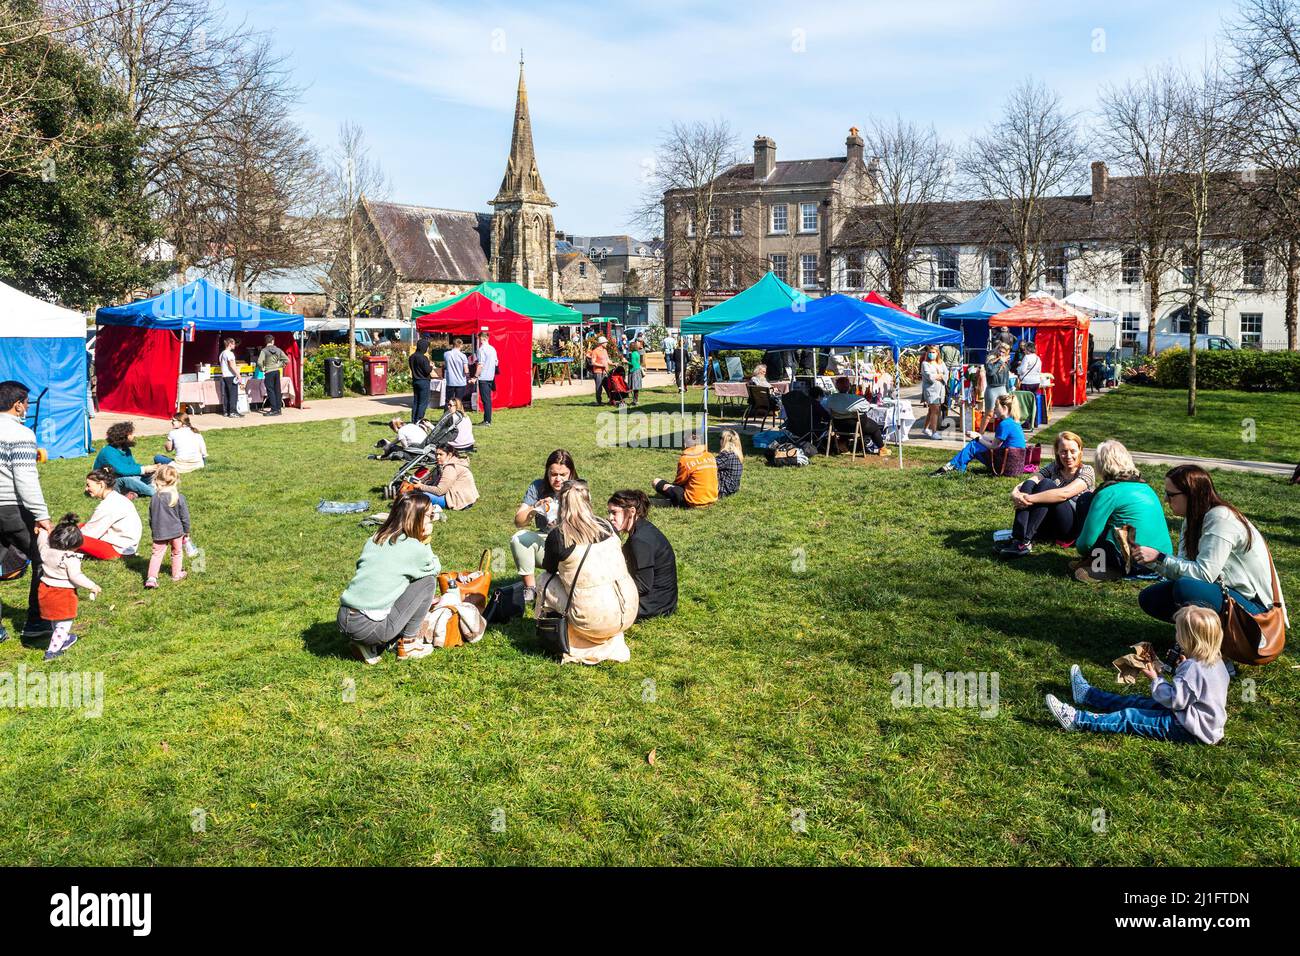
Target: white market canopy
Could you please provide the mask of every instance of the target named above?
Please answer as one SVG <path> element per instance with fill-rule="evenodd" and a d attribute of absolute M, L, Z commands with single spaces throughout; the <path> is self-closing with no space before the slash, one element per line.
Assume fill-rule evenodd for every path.
<path fill-rule="evenodd" d="M 84 314 L 47 302 L 0 282 L 0 338 L 27 338 L 38 337 L 69 338 L 73 337 L 85 340 L 87 329 L 87 320 Z"/>

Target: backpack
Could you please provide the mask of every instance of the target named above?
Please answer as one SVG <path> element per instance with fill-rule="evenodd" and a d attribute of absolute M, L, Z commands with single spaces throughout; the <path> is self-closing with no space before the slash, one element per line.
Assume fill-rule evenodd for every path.
<path fill-rule="evenodd" d="M 767 464 L 776 467 L 792 467 L 805 466 L 810 462 L 807 453 L 797 444 L 790 442 L 778 442 L 767 449 Z"/>

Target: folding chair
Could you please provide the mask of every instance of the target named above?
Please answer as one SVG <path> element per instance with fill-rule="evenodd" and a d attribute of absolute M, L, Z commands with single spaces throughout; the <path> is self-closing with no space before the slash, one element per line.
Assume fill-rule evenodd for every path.
<path fill-rule="evenodd" d="M 742 417 L 741 426 L 745 427 L 750 422 L 751 415 L 758 415 L 760 430 L 769 417 L 779 422 L 779 415 L 770 388 L 747 384 L 749 403 Z"/>
<path fill-rule="evenodd" d="M 830 425 L 826 433 L 826 449 L 825 454 L 829 457 L 832 441 L 838 438 L 852 437 L 851 460 L 855 460 L 860 442 L 866 458 L 866 441 L 862 431 L 860 416 L 856 411 L 844 414 L 836 414 L 832 413 Z M 852 425 L 851 430 L 846 430 L 843 426 Z"/>

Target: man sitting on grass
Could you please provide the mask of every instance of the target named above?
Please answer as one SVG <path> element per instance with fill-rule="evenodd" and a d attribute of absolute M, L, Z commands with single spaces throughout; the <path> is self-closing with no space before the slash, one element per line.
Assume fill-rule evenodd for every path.
<path fill-rule="evenodd" d="M 1016 476 L 1023 472 L 1027 444 L 1023 429 L 1015 417 L 1015 400 L 1009 393 L 997 397 L 993 410 L 994 433 L 991 439 L 976 431 L 967 432 L 970 442 L 948 462 L 933 472 L 930 476 L 940 476 L 955 472 L 964 472 L 971 461 L 977 460 L 986 464 L 994 474 L 1001 476 Z"/>
<path fill-rule="evenodd" d="M 675 480 L 671 483 L 657 478 L 653 484 L 655 492 L 676 507 L 705 507 L 717 501 L 719 496 L 717 463 L 714 455 L 708 451 L 703 435 L 696 432 L 687 432 L 684 438 L 687 445 L 679 459 Z"/>

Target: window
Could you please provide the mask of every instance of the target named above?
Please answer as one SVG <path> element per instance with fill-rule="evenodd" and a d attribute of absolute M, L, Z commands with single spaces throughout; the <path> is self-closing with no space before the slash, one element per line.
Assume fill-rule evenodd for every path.
<path fill-rule="evenodd" d="M 1189 335 L 1191 330 L 1186 307 L 1182 307 L 1175 315 L 1175 330 L 1177 334 Z M 1208 334 L 1209 315 L 1198 309 L 1197 330 L 1198 335 Z"/>
<path fill-rule="evenodd" d="M 771 205 L 771 232 L 777 234 L 785 234 L 788 230 L 788 212 L 787 205 L 783 203 L 780 203 Z"/>
<path fill-rule="evenodd" d="M 579 262 L 578 267 L 578 274 L 580 278 L 585 278 L 587 274 L 586 263 L 584 262 Z"/>
<path fill-rule="evenodd" d="M 846 258 L 846 275 L 845 284 L 847 289 L 862 289 L 864 285 L 864 276 L 865 256 L 864 252 L 850 252 Z"/>
<path fill-rule="evenodd" d="M 1124 284 L 1137 285 L 1142 284 L 1142 254 L 1140 249 L 1125 249 L 1122 254 L 1121 269 L 1122 274 L 1121 279 Z"/>
<path fill-rule="evenodd" d="M 987 259 L 988 273 L 988 283 L 996 289 L 1004 289 L 1010 286 L 1010 266 L 1008 253 L 1004 250 L 993 250 L 988 253 Z"/>
<path fill-rule="evenodd" d="M 696 233 L 694 212 L 691 210 L 686 211 L 686 233 L 687 237 L 694 237 Z"/>
<path fill-rule="evenodd" d="M 708 256 L 708 287 L 711 289 L 717 289 L 721 287 L 722 268 L 721 256 Z"/>
<path fill-rule="evenodd" d="M 1138 338 L 1141 328 L 1141 315 L 1137 312 L 1125 312 L 1122 317 L 1121 336 L 1121 347 L 1137 349 L 1138 345 Z"/>
<path fill-rule="evenodd" d="M 800 204 L 800 232 L 807 233 L 816 232 L 818 228 L 818 211 L 816 203 L 806 202 Z"/>
<path fill-rule="evenodd" d="M 803 288 L 815 288 L 818 284 L 818 278 L 817 274 L 818 266 L 818 258 L 817 254 L 803 254 L 801 257 L 801 284 Z"/>
<path fill-rule="evenodd" d="M 731 209 L 731 234 L 737 236 L 741 235 L 743 231 L 743 220 L 742 209 L 738 208 Z"/>
<path fill-rule="evenodd" d="M 719 211 L 714 208 L 710 208 L 708 214 L 708 234 L 712 236 L 719 235 L 721 231 L 720 218 Z"/>
<path fill-rule="evenodd" d="M 787 255 L 781 254 L 775 254 L 770 257 L 770 266 L 771 270 L 777 278 L 784 282 L 788 282 L 788 259 Z"/>
<path fill-rule="evenodd" d="M 1257 312 L 1240 314 L 1240 343 L 1243 349 L 1262 349 L 1263 314 Z"/>
<path fill-rule="evenodd" d="M 1266 260 L 1263 251 L 1257 247 L 1249 247 L 1243 251 L 1243 284 L 1247 286 L 1262 287 L 1265 283 Z"/>
<path fill-rule="evenodd" d="M 1189 247 L 1182 250 L 1182 265 L 1181 270 L 1184 280 L 1190 283 L 1193 279 L 1195 275 L 1199 257 L 1196 251 Z"/>
<path fill-rule="evenodd" d="M 948 248 L 941 248 L 936 251 L 935 268 L 935 288 L 946 289 L 953 289 L 958 287 L 958 259 L 956 250 Z"/>
<path fill-rule="evenodd" d="M 1047 251 L 1045 258 L 1044 276 L 1047 283 L 1056 285 L 1065 288 L 1067 279 L 1067 256 L 1064 248 L 1056 248 Z"/>

